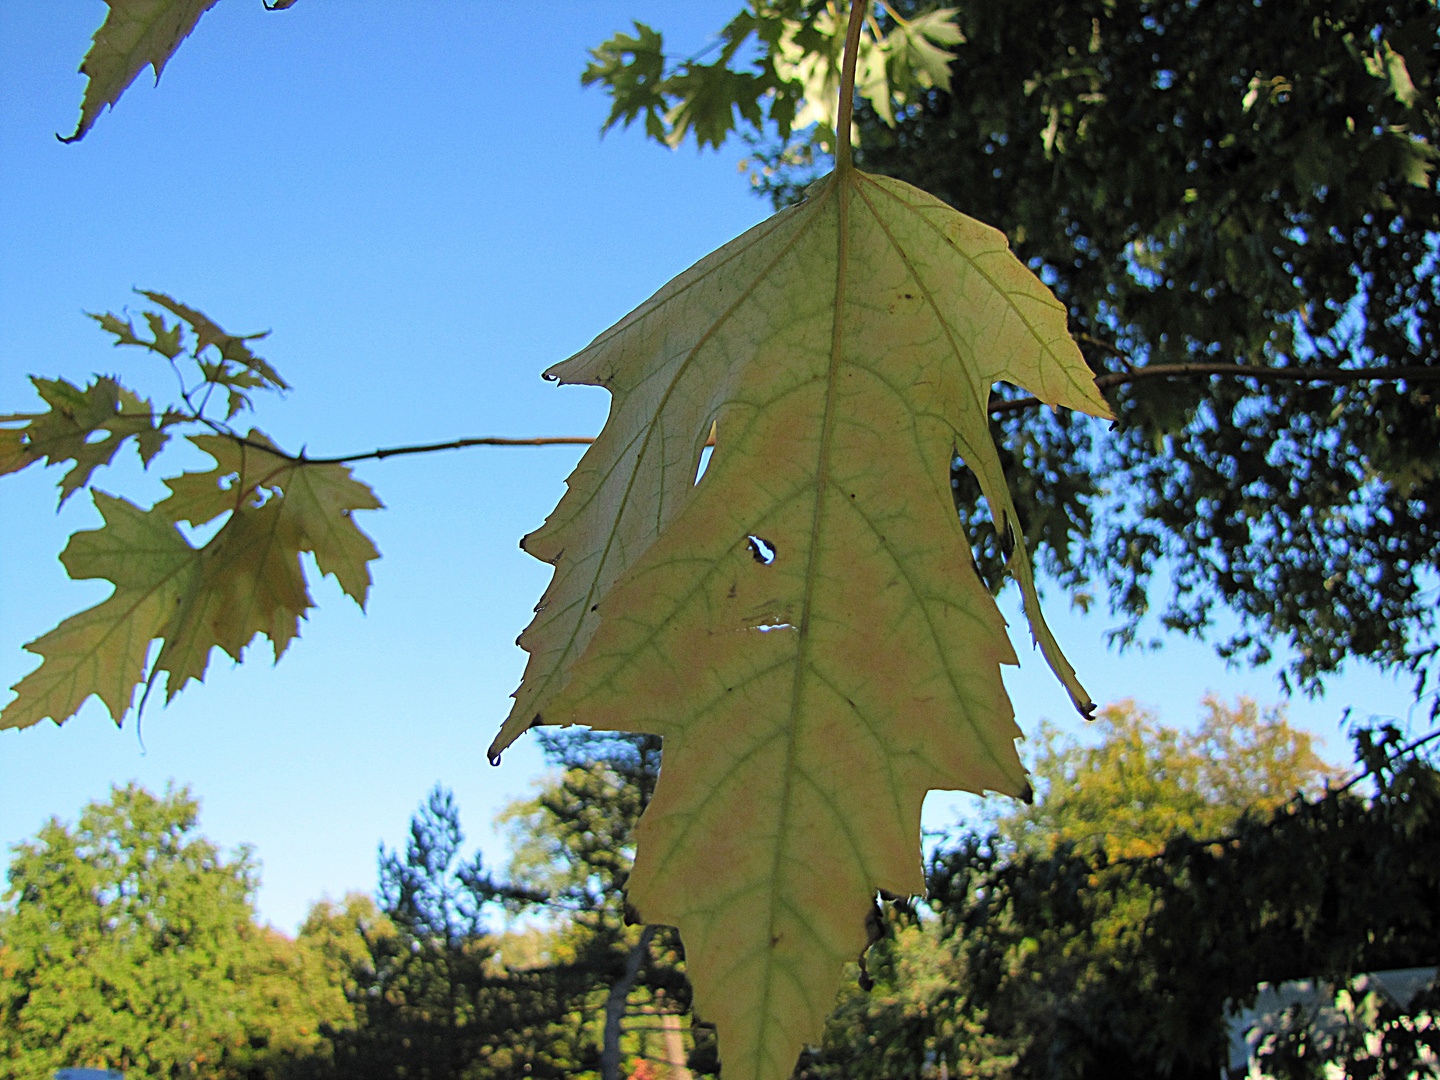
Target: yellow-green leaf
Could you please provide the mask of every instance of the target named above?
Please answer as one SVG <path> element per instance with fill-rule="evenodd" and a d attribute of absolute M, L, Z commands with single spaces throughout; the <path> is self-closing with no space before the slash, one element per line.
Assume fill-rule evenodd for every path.
<path fill-rule="evenodd" d="M 89 80 L 82 102 L 80 119 L 75 132 L 61 141 L 73 142 L 83 138 L 106 106 L 113 106 L 146 65 L 152 66 L 157 83 L 167 61 L 201 18 L 218 0 L 106 0 L 110 10 L 92 40 L 92 44 L 79 69 Z"/>
<path fill-rule="evenodd" d="M 180 599 L 192 590 L 199 571 L 200 555 L 164 516 L 147 512 L 122 499 L 94 491 L 93 497 L 105 520 L 104 528 L 74 534 L 61 558 L 73 579 L 103 577 L 115 583 L 115 592 L 105 601 L 62 622 L 58 627 L 25 647 L 43 658 L 43 664 L 13 687 L 18 695 L 0 714 L 0 729 L 28 727 L 48 717 L 59 723 L 75 714 L 92 694 L 98 695 L 117 722 L 130 706 L 135 686 L 145 678 L 147 656 L 152 640 L 163 633 Z"/>
<path fill-rule="evenodd" d="M 201 526 L 228 511 L 230 518 L 209 544 L 200 586 L 181 603 L 155 666 L 167 674 L 167 701 L 191 679 L 202 680 L 211 646 L 219 646 L 236 660 L 256 634 L 270 638 L 278 659 L 299 631 L 299 620 L 313 606 L 298 558 L 300 552 L 313 552 L 322 573 L 334 574 L 345 592 L 363 607 L 371 584 L 367 562 L 380 557 L 371 540 L 353 524 L 350 511 L 382 507 L 369 487 L 353 479 L 345 465 L 303 463 L 280 453 L 261 432 L 251 430 L 246 443 L 222 436 L 192 436 L 189 440 L 216 460 L 216 468 L 167 480 L 173 494 L 154 508 L 174 520 Z"/>
<path fill-rule="evenodd" d="M 843 966 L 867 944 L 864 921 L 876 891 L 921 893 L 919 810 L 930 788 L 1027 792 L 999 665 L 1016 661 L 1001 615 L 979 579 L 950 495 L 949 464 L 957 451 L 977 476 L 1002 534 L 1036 640 L 1082 712 L 1094 708 L 1046 628 L 986 414 L 994 382 L 1020 384 L 1047 403 L 1109 415 L 1066 325 L 1065 309 L 1009 251 L 1003 235 L 902 182 L 844 169 L 811 187 L 808 201 L 779 213 L 691 268 L 552 374 L 562 381 L 603 385 L 615 395 L 606 427 L 578 466 L 556 511 L 523 545 L 556 572 L 521 643 L 531 654 L 513 711 L 490 751 L 495 755 L 532 723 L 573 723 L 664 735 L 664 764 L 657 792 L 642 821 L 629 897 L 645 921 L 679 926 L 700 1017 L 716 1023 L 726 1080 L 782 1080 L 832 1009 Z M 713 424 L 716 449 L 698 485 L 696 471 Z"/>
<path fill-rule="evenodd" d="M 148 511 L 96 491 L 95 497 L 106 527 L 75 535 L 61 558 L 72 578 L 103 578 L 115 584 L 114 594 L 26 647 L 44 658 L 41 666 L 16 685 L 17 697 L 0 714 L 0 727 L 27 727 L 48 717 L 59 723 L 73 715 L 91 694 L 98 694 L 117 723 L 129 707 L 137 684 L 165 672 L 167 701 L 192 679 L 203 679 L 212 648 L 219 647 L 236 660 L 259 633 L 269 638 L 278 657 L 298 633 L 299 621 L 312 605 L 299 555 L 312 551 L 322 572 L 335 575 L 343 590 L 364 607 L 370 581 L 368 565 L 379 553 L 351 519 L 354 509 L 377 509 L 382 504 L 342 465 L 309 463 L 282 455 L 260 432 L 252 431 L 245 442 L 226 436 L 193 436 L 190 440 L 217 460 L 216 468 L 167 480 L 173 494 Z M 208 543 L 196 550 L 175 527 L 176 522 L 203 525 L 224 514 L 230 515 Z M 147 673 L 146 657 L 154 639 L 162 642 L 153 667 Z"/>
<path fill-rule="evenodd" d="M 0 425 L 21 425 L 17 427 L 0 427 L 0 475 L 19 470 L 37 461 L 53 464 L 65 461 L 76 462 L 61 480 L 61 504 L 87 482 L 96 467 L 109 464 L 125 439 L 134 435 L 143 462 L 148 464 L 169 438 L 163 429 L 169 418 L 155 416 L 151 405 L 109 377 L 98 377 L 83 390 L 63 379 L 51 380 L 32 376 L 32 382 L 49 409 L 46 413 L 0 415 Z"/>

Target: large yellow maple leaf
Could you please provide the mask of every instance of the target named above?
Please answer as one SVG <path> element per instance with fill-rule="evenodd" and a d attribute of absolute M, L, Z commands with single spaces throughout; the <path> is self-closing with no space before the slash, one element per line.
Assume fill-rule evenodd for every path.
<path fill-rule="evenodd" d="M 605 385 L 614 396 L 610 417 L 552 516 L 523 546 L 557 569 L 521 644 L 532 654 L 511 715 L 491 749 L 492 756 L 536 722 L 661 734 L 665 757 L 656 795 L 641 823 L 629 898 L 643 920 L 680 928 L 699 1017 L 715 1022 L 726 1080 L 771 1080 L 789 1076 L 803 1043 L 817 1040 L 843 973 L 868 942 L 864 924 L 877 890 L 921 894 L 920 809 L 928 789 L 1028 791 L 999 665 L 1017 662 L 1000 613 L 979 578 L 950 494 L 950 461 L 957 452 L 977 476 L 997 522 L 1035 639 L 1083 713 L 1093 707 L 1044 624 L 986 413 L 995 381 L 1024 386 L 1045 402 L 1104 416 L 1109 412 L 1066 328 L 1065 309 L 1009 251 L 1004 236 L 907 184 L 844 167 L 811 187 L 807 201 L 781 212 L 693 266 L 577 355 L 546 373 L 565 382 Z M 714 430 L 714 455 L 696 483 L 703 446 Z"/>

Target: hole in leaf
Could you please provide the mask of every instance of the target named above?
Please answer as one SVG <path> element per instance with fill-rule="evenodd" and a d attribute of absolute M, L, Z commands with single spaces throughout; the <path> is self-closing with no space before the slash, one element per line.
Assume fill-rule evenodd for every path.
<path fill-rule="evenodd" d="M 112 438 L 112 433 L 105 429 L 96 429 L 87 434 L 85 438 L 85 443 L 91 445 L 107 441 Z"/>
<path fill-rule="evenodd" d="M 775 624 L 760 624 L 750 628 L 764 633 L 779 630 L 794 629 L 793 624 L 787 623 L 779 623 Z"/>
<path fill-rule="evenodd" d="M 705 473 L 712 456 L 714 448 L 713 445 L 707 445 L 702 448 L 700 456 L 694 483 L 698 484 Z"/>
<path fill-rule="evenodd" d="M 766 540 L 753 534 L 747 537 L 749 549 L 755 561 L 763 565 L 769 565 L 774 562 L 776 555 L 776 548 Z"/>

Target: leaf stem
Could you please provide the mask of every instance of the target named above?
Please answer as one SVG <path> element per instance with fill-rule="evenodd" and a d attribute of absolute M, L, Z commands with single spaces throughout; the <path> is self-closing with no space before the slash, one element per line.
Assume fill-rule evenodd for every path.
<path fill-rule="evenodd" d="M 868 10 L 870 0 L 852 0 L 843 57 L 837 125 L 836 172 L 842 172 L 852 168 L 851 140 L 854 88 L 860 38 L 864 20 Z"/>

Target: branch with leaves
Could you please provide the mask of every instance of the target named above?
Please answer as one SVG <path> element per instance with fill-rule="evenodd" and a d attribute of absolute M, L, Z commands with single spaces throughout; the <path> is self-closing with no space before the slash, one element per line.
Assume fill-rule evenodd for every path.
<path fill-rule="evenodd" d="M 688 134 L 715 145 L 741 120 L 775 123 L 786 138 L 805 121 L 836 166 L 791 206 L 690 268 L 552 373 L 559 381 L 606 386 L 614 406 L 547 524 L 524 543 L 556 573 L 521 641 L 531 660 L 492 755 L 537 724 L 573 724 L 664 736 L 667 767 L 641 825 L 628 894 L 642 920 L 680 927 L 700 1014 L 716 1024 L 730 1080 L 777 1080 L 790 1074 L 800 1046 L 816 1038 L 847 964 L 865 951 L 876 896 L 920 893 L 919 806 L 931 788 L 1029 794 L 1000 668 L 1017 660 L 953 508 L 948 471 L 958 457 L 977 479 L 1037 645 L 1082 714 L 1094 705 L 1045 623 L 1021 524 L 990 418 L 1039 403 L 1109 418 L 1100 382 L 1067 329 L 1068 310 L 995 230 L 906 182 L 857 170 L 851 156 L 855 92 L 883 122 L 949 77 L 947 45 L 963 42 L 947 10 L 907 20 L 885 5 L 756 0 L 722 33 L 719 63 L 666 66 L 660 36 L 647 28 L 596 55 L 588 80 L 624 88 L 608 123 L 644 118 L 648 131 L 674 145 Z M 44 663 L 20 683 L 0 727 L 66 718 L 93 692 L 118 720 L 138 690 L 165 676 L 167 697 L 203 674 L 214 646 L 236 657 L 262 633 L 282 653 L 311 604 L 299 555 L 308 552 L 362 604 L 375 548 L 350 518 L 380 503 L 345 467 L 351 461 L 498 442 L 484 438 L 316 460 L 282 451 L 261 432 L 232 427 L 254 390 L 285 387 L 247 342 L 161 293 L 147 333 L 111 314 L 97 318 L 118 342 L 163 356 L 180 377 L 179 407 L 159 412 L 111 378 L 81 388 L 59 380 L 36 380 L 48 411 L 0 418 L 0 466 L 74 462 L 61 484 L 63 502 L 131 437 L 147 465 L 179 429 L 217 465 L 167 480 L 171 494 L 149 509 L 94 491 L 105 527 L 75 535 L 62 558 L 72 576 L 111 580 L 115 594 L 32 644 Z M 84 67 L 91 80 L 76 139 L 148 63 L 157 73 L 213 0 L 115 0 Z M 1111 384 L 1206 375 L 1346 381 L 1411 370 L 1157 363 L 1101 377 Z M 755 71 L 730 70 L 752 38 L 763 45 Z M 1033 390 L 1033 398 L 994 400 L 996 383 Z M 1057 113 L 1045 153 L 1065 149 Z M 181 529 L 217 528 L 203 545 Z"/>
<path fill-rule="evenodd" d="M 27 646 L 44 661 L 15 687 L 18 696 L 0 712 L 0 729 L 28 727 L 47 717 L 60 724 L 94 693 L 118 723 L 129 709 L 139 686 L 148 694 L 163 674 L 167 702 L 191 680 L 203 680 L 212 648 L 219 647 L 237 661 L 256 635 L 268 637 L 278 659 L 299 632 L 299 621 L 313 605 L 299 556 L 306 552 L 363 608 L 371 581 L 368 564 L 379 552 L 351 518 L 354 511 L 381 508 L 380 500 L 342 464 L 309 462 L 280 450 L 259 429 L 239 433 L 229 422 L 252 408 L 251 391 L 288 389 L 288 385 L 248 344 L 264 335 L 231 335 L 201 313 L 160 292 L 143 292 L 160 310 L 143 313 L 150 337 L 113 313 L 91 316 L 122 345 L 141 348 L 164 359 L 176 373 L 181 405 L 161 411 L 105 375 L 82 388 L 63 380 L 33 379 L 47 412 L 0 416 L 0 475 L 38 464 L 74 463 L 60 482 L 62 505 L 131 439 L 147 468 L 177 429 L 202 429 L 187 440 L 215 460 L 215 468 L 166 479 L 171 494 L 148 509 L 100 491 L 91 492 L 105 525 L 74 534 L 60 558 L 72 579 L 103 578 L 116 586 L 110 598 L 74 616 Z M 204 544 L 194 544 L 181 527 L 201 528 L 224 519 Z M 153 662 L 147 658 L 155 640 L 163 643 Z"/>

